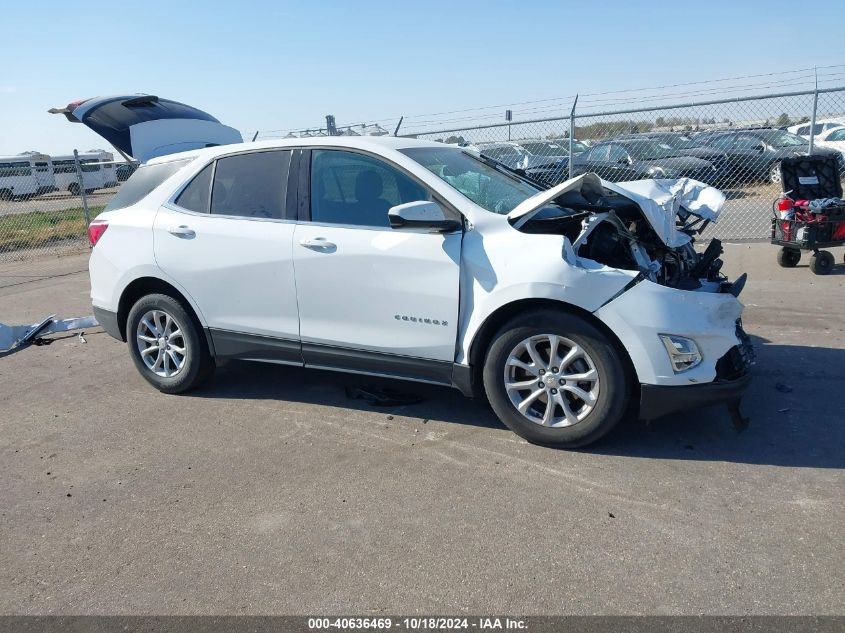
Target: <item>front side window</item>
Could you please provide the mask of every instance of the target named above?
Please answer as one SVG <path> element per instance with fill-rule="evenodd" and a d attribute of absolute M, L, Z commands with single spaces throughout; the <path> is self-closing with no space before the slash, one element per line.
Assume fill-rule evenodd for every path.
<path fill-rule="evenodd" d="M 507 214 L 523 201 L 539 193 L 538 189 L 515 177 L 496 168 L 493 163 L 457 148 L 443 148 L 425 147 L 404 149 L 400 151 L 436 175 L 470 200 L 488 211 L 500 214 Z"/>
<path fill-rule="evenodd" d="M 210 213 L 216 215 L 221 215 L 268 219 L 280 219 L 284 216 L 288 171 L 292 152 L 288 150 L 280 151 L 252 152 L 220 158 L 216 162 L 211 192 Z"/>
<path fill-rule="evenodd" d="M 805 135 L 809 133 L 810 126 L 809 125 L 805 125 L 798 128 L 797 127 L 796 133 L 799 135 Z"/>
<path fill-rule="evenodd" d="M 734 144 L 734 137 L 730 135 L 718 137 L 714 139 L 710 140 L 705 139 L 705 143 L 715 148 L 722 150 L 728 150 L 732 148 Z"/>
<path fill-rule="evenodd" d="M 610 145 L 609 160 L 612 162 L 628 161 L 628 154 L 625 149 L 625 148 L 619 145 Z"/>
<path fill-rule="evenodd" d="M 606 145 L 602 146 L 598 146 L 591 149 L 586 156 L 586 160 L 593 162 L 606 162 L 608 159 L 609 150 L 609 146 Z"/>
<path fill-rule="evenodd" d="M 312 154 L 311 175 L 311 221 L 325 223 L 375 227 L 389 227 L 388 212 L 391 207 L 414 201 L 431 200 L 430 193 L 410 177 L 382 160 L 359 153 L 336 150 L 314 150 Z"/>
<path fill-rule="evenodd" d="M 841 141 L 845 140 L 845 129 L 840 129 L 830 133 L 827 138 L 828 141 Z"/>

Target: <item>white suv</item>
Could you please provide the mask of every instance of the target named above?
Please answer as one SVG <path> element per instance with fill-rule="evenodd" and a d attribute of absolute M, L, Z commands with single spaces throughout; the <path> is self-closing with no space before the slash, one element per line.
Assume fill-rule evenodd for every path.
<path fill-rule="evenodd" d="M 90 227 L 92 301 L 97 319 L 110 335 L 127 342 L 130 356 L 143 377 L 162 392 L 181 393 L 198 386 L 215 368 L 215 359 L 233 358 L 363 373 L 454 386 L 469 396 L 486 396 L 497 415 L 511 429 L 533 443 L 569 447 L 585 445 L 603 436 L 635 405 L 646 419 L 688 407 L 738 400 L 749 379 L 750 347 L 740 325 L 742 306 L 736 298 L 745 278 L 732 283 L 721 276 L 718 243 L 700 255 L 692 247 L 692 235 L 715 216 L 724 199 L 720 192 L 690 180 L 606 183 L 590 173 L 543 192 L 502 166 L 454 146 L 396 137 L 325 137 L 223 145 L 153 158 L 138 169 Z M 122 151 L 133 154 L 132 142 L 118 140 Z"/>

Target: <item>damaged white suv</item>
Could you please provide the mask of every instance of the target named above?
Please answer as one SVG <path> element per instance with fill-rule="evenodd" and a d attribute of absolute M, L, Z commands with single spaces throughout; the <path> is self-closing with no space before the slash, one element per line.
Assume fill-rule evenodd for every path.
<path fill-rule="evenodd" d="M 750 346 L 740 324 L 742 279 L 732 283 L 721 276 L 718 243 L 701 255 L 692 248 L 692 236 L 716 216 L 724 198 L 719 191 L 689 180 L 608 183 L 589 173 L 545 191 L 492 160 L 443 144 L 396 137 L 324 137 L 220 145 L 210 116 L 194 130 L 191 125 L 156 128 L 174 110 L 156 117 L 157 98 L 119 97 L 74 104 L 60 111 L 98 131 L 121 151 L 145 161 L 90 227 L 92 301 L 97 319 L 112 336 L 127 342 L 132 360 L 149 383 L 167 393 L 182 393 L 199 385 L 214 369 L 215 359 L 234 358 L 363 373 L 455 386 L 468 396 L 485 396 L 503 423 L 530 442 L 571 448 L 596 441 L 637 405 L 643 419 L 716 402 L 737 402 L 749 379 Z M 137 131 L 144 125 L 180 138 L 155 141 Z M 170 155 L 164 148 L 199 148 Z M 223 139 L 231 129 L 216 123 Z"/>

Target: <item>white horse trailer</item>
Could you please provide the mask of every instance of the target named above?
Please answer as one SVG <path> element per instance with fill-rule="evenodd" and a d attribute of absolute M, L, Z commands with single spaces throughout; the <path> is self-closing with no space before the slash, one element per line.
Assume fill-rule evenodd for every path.
<path fill-rule="evenodd" d="M 73 155 L 65 155 L 63 156 L 52 156 L 53 172 L 55 176 L 55 184 L 59 191 L 66 191 L 74 195 L 79 195 L 80 189 L 77 174 L 75 159 Z M 105 171 L 101 163 L 101 157 L 99 153 L 92 154 L 86 153 L 79 153 L 80 168 L 82 175 L 83 186 L 86 192 L 92 192 L 105 187 Z"/>
<path fill-rule="evenodd" d="M 29 159 L 32 166 L 38 189 L 37 194 L 49 193 L 57 190 L 51 157 L 45 154 L 33 151 L 20 153 L 21 158 L 25 157 Z"/>
<path fill-rule="evenodd" d="M 114 155 L 110 152 L 100 149 L 91 149 L 85 155 L 86 157 L 93 156 L 98 156 L 103 170 L 103 175 L 104 187 L 113 187 L 118 186 L 118 179 L 116 173 L 116 165 Z"/>
<path fill-rule="evenodd" d="M 7 200 L 32 197 L 38 193 L 38 183 L 36 179 L 32 162 L 28 156 L 0 156 L 0 200 Z"/>

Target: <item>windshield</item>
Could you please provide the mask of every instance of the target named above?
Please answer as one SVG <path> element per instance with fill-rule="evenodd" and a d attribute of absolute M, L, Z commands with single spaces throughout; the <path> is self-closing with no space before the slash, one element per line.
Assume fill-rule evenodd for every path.
<path fill-rule="evenodd" d="M 523 201 L 537 194 L 539 190 L 517 178 L 497 169 L 476 156 L 457 148 L 431 148 L 407 148 L 400 151 L 429 170 L 478 205 L 491 212 L 506 215 Z"/>
<path fill-rule="evenodd" d="M 634 159 L 641 160 L 659 159 L 669 157 L 673 155 L 672 147 L 664 143 L 659 143 L 652 141 L 642 140 L 627 143 L 625 146 L 629 153 Z"/>
<path fill-rule="evenodd" d="M 667 145 L 675 149 L 691 149 L 697 147 L 693 140 L 688 137 L 679 135 L 668 135 L 664 137 L 656 137 L 652 139 L 659 143 Z"/>
<path fill-rule="evenodd" d="M 797 135 L 787 132 L 772 131 L 760 133 L 760 134 L 768 145 L 775 147 L 784 147 L 806 145 L 807 141 L 803 138 Z"/>
<path fill-rule="evenodd" d="M 520 142 L 521 146 L 531 154 L 542 156 L 564 156 L 569 154 L 569 141 L 565 139 L 558 142 Z M 588 150 L 588 147 L 581 142 L 573 140 L 572 146 L 575 154 Z"/>

